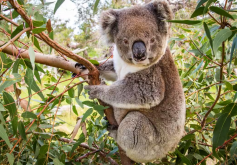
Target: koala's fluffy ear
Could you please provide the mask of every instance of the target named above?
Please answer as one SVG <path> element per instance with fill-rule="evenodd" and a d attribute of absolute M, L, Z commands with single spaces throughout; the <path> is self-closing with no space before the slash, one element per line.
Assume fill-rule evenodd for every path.
<path fill-rule="evenodd" d="M 117 13 L 115 10 L 109 10 L 102 12 L 102 13 L 100 17 L 100 21 L 101 33 L 104 40 L 105 38 L 105 40 L 107 44 L 111 44 L 114 43 L 114 36 L 116 31 L 117 25 L 116 26 L 117 18 L 118 14 Z"/>
<path fill-rule="evenodd" d="M 158 20 L 171 20 L 172 18 L 173 13 L 172 12 L 170 7 L 169 6 L 168 2 L 165 0 L 155 0 L 157 1 L 153 1 L 147 4 L 148 9 L 153 12 Z"/>

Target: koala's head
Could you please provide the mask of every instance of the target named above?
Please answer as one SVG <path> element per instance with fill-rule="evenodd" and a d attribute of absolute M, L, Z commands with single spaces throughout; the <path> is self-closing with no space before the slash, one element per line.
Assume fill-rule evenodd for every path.
<path fill-rule="evenodd" d="M 101 14 L 101 24 L 102 34 L 109 45 L 110 44 L 116 44 L 118 52 L 122 59 L 128 63 L 140 66 L 149 66 L 155 63 L 163 56 L 165 52 L 170 31 L 170 24 L 164 20 L 172 20 L 172 13 L 170 8 L 166 1 L 159 1 L 154 1 L 150 3 L 140 6 L 130 7 L 132 8 L 110 10 L 106 11 Z"/>

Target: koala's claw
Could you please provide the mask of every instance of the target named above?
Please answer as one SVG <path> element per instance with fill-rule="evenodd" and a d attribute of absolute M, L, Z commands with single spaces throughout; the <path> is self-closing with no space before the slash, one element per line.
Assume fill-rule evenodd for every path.
<path fill-rule="evenodd" d="M 76 63 L 75 66 L 75 68 L 78 68 L 84 70 L 87 68 L 85 66 L 79 63 Z"/>

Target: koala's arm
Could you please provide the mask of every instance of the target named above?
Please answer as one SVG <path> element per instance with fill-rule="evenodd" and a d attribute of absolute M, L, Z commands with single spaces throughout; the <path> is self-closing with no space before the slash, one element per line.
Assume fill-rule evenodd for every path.
<path fill-rule="evenodd" d="M 107 80 L 112 81 L 116 81 L 117 77 L 117 75 L 114 68 L 113 59 L 108 59 L 110 60 L 105 61 L 107 60 L 99 61 L 100 65 L 95 67 L 99 70 L 100 73 L 100 76 L 106 79 Z M 76 63 L 75 67 L 79 69 L 80 69 L 80 71 L 81 75 L 88 74 L 88 70 L 82 65 L 78 63 Z M 73 73 L 72 77 L 77 76 L 75 75 L 77 74 Z"/>
<path fill-rule="evenodd" d="M 117 77 L 117 75 L 114 68 L 113 59 L 109 59 L 109 60 L 106 61 L 106 60 L 98 62 L 101 64 L 98 66 L 96 66 L 97 68 L 100 72 L 101 77 L 105 78 L 107 80 L 112 81 L 116 81 Z"/>
<path fill-rule="evenodd" d="M 156 72 L 135 73 L 127 75 L 123 80 L 116 81 L 111 86 L 101 85 L 87 86 L 84 88 L 90 90 L 89 94 L 91 99 L 97 98 L 113 106 L 118 108 L 133 109 L 139 109 L 143 108 L 148 109 L 157 105 L 163 100 L 165 91 L 165 84 L 159 68 Z"/>

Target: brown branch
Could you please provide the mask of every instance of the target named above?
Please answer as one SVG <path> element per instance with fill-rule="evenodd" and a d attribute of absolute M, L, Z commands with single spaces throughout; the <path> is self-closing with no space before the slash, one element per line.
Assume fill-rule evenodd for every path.
<path fill-rule="evenodd" d="M 223 143 L 224 144 L 216 148 L 216 150 L 217 150 L 224 147 L 231 141 L 236 137 L 237 137 L 237 134 L 235 134 L 235 135 L 230 138 L 230 139 Z M 213 152 L 212 152 L 208 155 L 197 164 L 198 165 L 199 165 L 205 160 L 213 154 Z"/>
<path fill-rule="evenodd" d="M 8 22 L 9 22 L 14 25 L 16 26 L 20 26 L 18 24 L 14 22 L 10 19 L 6 17 L 1 14 L 0 13 L 0 17 L 7 21 Z"/>
<path fill-rule="evenodd" d="M 59 68 L 70 71 L 77 74 L 79 73 L 79 70 L 75 68 L 75 66 L 76 62 L 70 61 L 66 61 L 62 58 L 58 56 L 54 55 L 45 55 L 41 53 L 36 53 L 35 51 L 35 62 L 37 63 L 44 64 L 50 66 Z M 1 51 L 8 54 L 16 56 L 18 53 L 20 48 L 16 49 L 13 45 L 10 45 L 8 46 Z M 30 59 L 28 51 L 29 50 L 21 49 L 21 52 L 19 56 L 25 59 Z M 3 41 L 0 41 L 0 45 L 4 43 Z"/>
<path fill-rule="evenodd" d="M 206 120 L 208 116 L 213 109 L 216 104 L 218 101 L 221 95 L 221 93 L 222 85 L 219 86 L 219 87 L 217 96 L 214 102 L 211 107 L 205 115 L 202 121 L 201 125 L 202 129 L 204 128 Z M 225 42 L 222 42 L 222 59 L 220 69 L 220 79 L 219 83 L 222 83 L 223 73 L 223 68 L 225 53 Z"/>
<path fill-rule="evenodd" d="M 85 154 L 82 156 L 78 157 L 75 161 L 76 162 L 78 162 L 85 158 L 86 158 L 90 155 L 94 154 L 100 151 L 101 150 L 97 150 L 95 151 L 89 152 Z"/>
<path fill-rule="evenodd" d="M 14 37 L 5 44 L 4 45 L 0 47 L 0 52 L 5 48 L 16 40 L 24 33 L 31 30 L 31 28 L 27 28 L 25 29 L 24 29 L 20 32 Z"/>

